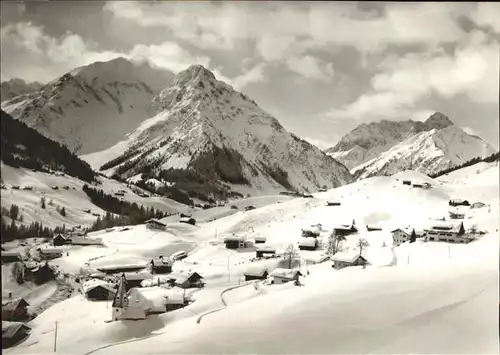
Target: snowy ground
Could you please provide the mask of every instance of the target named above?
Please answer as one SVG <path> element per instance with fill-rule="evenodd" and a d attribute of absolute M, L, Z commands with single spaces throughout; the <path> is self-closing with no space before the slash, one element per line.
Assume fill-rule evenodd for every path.
<path fill-rule="evenodd" d="M 88 262 L 91 267 L 121 263 L 147 262 L 148 258 L 162 254 L 166 256 L 178 250 L 190 251 L 188 258 L 174 264 L 174 271 L 191 269 L 205 277 L 207 288 L 193 291 L 194 303 L 183 309 L 135 322 L 130 321 L 105 323 L 112 315 L 107 302 L 89 302 L 79 295 L 52 306 L 32 322 L 33 333 L 24 343 L 5 353 L 43 353 L 52 351 L 54 323 L 58 322 L 58 351 L 65 353 L 138 354 L 171 353 L 472 353 L 498 353 L 498 289 L 499 169 L 495 164 L 482 164 L 433 180 L 413 172 L 405 172 L 392 177 L 375 177 L 315 195 L 314 199 L 291 199 L 193 226 L 172 223 L 162 232 L 148 230 L 142 225 L 123 232 L 94 233 L 104 240 L 104 246 L 74 248 L 55 262 L 64 270 L 75 273 Z M 234 234 L 249 237 L 264 236 L 280 252 L 300 240 L 300 229 L 321 222 L 323 231 L 320 238 L 325 242 L 332 227 L 339 223 L 350 223 L 353 218 L 362 233 L 347 237 L 345 249 L 355 249 L 359 237 L 365 238 L 369 243 L 365 255 L 372 265 L 365 268 L 350 268 L 334 271 L 330 262 L 304 266 L 303 286 L 283 285 L 244 284 L 242 275 L 255 255 L 254 248 L 237 251 L 224 249 L 223 237 Z M 474 223 L 487 233 L 471 244 L 425 243 L 421 241 L 392 248 L 391 228 L 411 225 L 420 229 L 429 224 L 429 218 L 446 217 L 450 195 L 490 204 L 491 211 L 472 215 L 464 221 L 466 229 Z M 427 179 L 433 186 L 429 191 L 401 185 L 402 178 Z M 300 252 L 304 260 L 317 258 L 325 251 Z M 365 224 L 379 224 L 384 230 L 375 232 L 364 231 Z M 341 200 L 340 207 L 326 207 L 326 201 Z M 261 262 L 270 268 L 276 267 L 277 258 Z"/>

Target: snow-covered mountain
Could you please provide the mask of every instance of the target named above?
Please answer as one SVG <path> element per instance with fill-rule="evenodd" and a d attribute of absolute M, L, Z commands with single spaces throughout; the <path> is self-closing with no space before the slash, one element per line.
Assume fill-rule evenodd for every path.
<path fill-rule="evenodd" d="M 107 62 L 97 62 L 74 70 L 51 82 L 34 92 L 23 94 L 2 102 L 2 109 L 11 115 L 50 138 L 65 144 L 72 151 L 82 154 L 103 150 L 124 139 L 125 135 L 137 127 L 142 121 L 151 116 L 150 105 L 153 98 L 163 88 L 171 84 L 173 76 L 170 72 L 154 69 L 145 62 L 138 63 L 122 58 L 118 58 Z"/>
<path fill-rule="evenodd" d="M 17 96 L 26 94 L 34 92 L 40 90 L 43 86 L 43 84 L 36 82 L 26 83 L 24 80 L 16 78 L 17 79 L 12 79 L 1 83 L 1 90 L 0 88 L 1 94 L 1 102 L 12 99 Z"/>
<path fill-rule="evenodd" d="M 192 191 L 203 187 L 206 193 L 220 195 L 221 191 L 235 190 L 244 193 L 257 191 L 270 192 L 287 189 L 303 191 L 312 191 L 324 186 L 335 187 L 352 181 L 352 176 L 345 167 L 310 144 L 285 130 L 279 121 L 263 110 L 252 100 L 225 83 L 217 80 L 212 72 L 199 65 L 194 65 L 176 75 L 173 85 L 163 90 L 152 102 L 157 114 L 144 122 L 122 142 L 104 152 L 95 153 L 83 157 L 96 168 L 100 168 L 110 174 L 117 174 L 124 178 L 136 178 L 141 172 L 166 181 L 177 183 L 177 187 Z"/>
<path fill-rule="evenodd" d="M 350 169 L 352 169 L 376 157 L 412 136 L 423 131 L 429 131 L 433 129 L 441 129 L 453 125 L 452 121 L 442 113 L 437 112 L 432 115 L 424 122 L 408 120 L 409 121 L 390 121 L 384 120 L 380 122 L 372 122 L 368 124 L 361 124 L 345 136 L 333 147 L 326 150 L 325 152 L 341 162 Z"/>
<path fill-rule="evenodd" d="M 424 131 L 411 136 L 381 154 L 377 157 L 351 170 L 357 178 L 364 178 L 379 175 L 391 175 L 406 169 L 414 170 L 426 174 L 432 174 L 453 166 L 458 165 L 477 157 L 483 158 L 495 153 L 495 149 L 479 137 L 470 135 L 457 126 L 453 125 L 440 129 L 435 128 L 429 131 Z"/>

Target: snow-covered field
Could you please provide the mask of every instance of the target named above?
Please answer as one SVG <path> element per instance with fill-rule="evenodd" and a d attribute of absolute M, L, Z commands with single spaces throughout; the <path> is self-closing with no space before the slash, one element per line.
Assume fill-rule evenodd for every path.
<path fill-rule="evenodd" d="M 53 352 L 54 326 L 58 321 L 57 351 L 63 353 L 81 354 L 230 353 L 465 353 L 469 354 L 498 353 L 498 305 L 499 169 L 497 165 L 482 163 L 433 180 L 414 172 L 404 172 L 391 177 L 375 177 L 315 195 L 313 199 L 289 199 L 194 226 L 171 222 L 165 231 L 153 231 L 138 225 L 127 231 L 95 232 L 105 242 L 103 247 L 67 247 L 70 253 L 53 262 L 65 271 L 76 273 L 82 268 L 124 263 L 145 263 L 153 257 L 183 250 L 190 252 L 188 258 L 174 264 L 174 271 L 195 270 L 205 278 L 206 288 L 192 292 L 195 302 L 183 309 L 149 317 L 143 321 L 104 322 L 111 318 L 111 307 L 105 302 L 89 302 L 79 295 L 52 306 L 31 322 L 33 332 L 26 341 L 5 353 L 19 354 Z M 269 245 L 274 246 L 279 253 L 300 240 L 300 229 L 321 222 L 321 240 L 325 244 L 332 227 L 338 224 L 349 223 L 354 219 L 361 233 L 347 237 L 344 249 L 355 249 L 360 236 L 369 243 L 364 255 L 372 264 L 364 268 L 333 269 L 330 262 L 302 265 L 302 287 L 291 284 L 273 285 L 243 281 L 243 273 L 255 255 L 254 247 L 238 251 L 224 249 L 223 238 L 233 234 L 245 236 L 250 240 L 258 236 L 265 236 Z M 490 210 L 468 216 L 464 221 L 465 228 L 475 225 L 488 233 L 469 244 L 426 243 L 421 240 L 392 247 L 391 229 L 411 225 L 417 229 L 427 227 L 430 218 L 447 217 L 449 198 L 455 196 L 488 204 Z M 402 185 L 401 180 L 407 178 L 430 182 L 433 187 L 427 190 Z M 321 250 L 299 252 L 304 260 L 317 259 L 325 252 Z M 271 269 L 276 266 L 277 258 L 259 262 Z M 382 231 L 366 232 L 366 224 L 382 226 Z M 328 207 L 326 201 L 340 201 L 342 206 Z"/>

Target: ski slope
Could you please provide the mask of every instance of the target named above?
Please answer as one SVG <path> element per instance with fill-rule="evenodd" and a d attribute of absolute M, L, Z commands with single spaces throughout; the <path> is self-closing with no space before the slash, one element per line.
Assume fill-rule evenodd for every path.
<path fill-rule="evenodd" d="M 33 332 L 26 342 L 5 352 L 15 354 L 52 352 L 54 343 L 54 322 L 58 322 L 57 352 L 80 354 L 115 354 L 252 353 L 256 354 L 289 353 L 415 353 L 478 354 L 498 352 L 498 307 L 499 169 L 495 164 L 484 164 L 454 172 L 435 181 L 420 174 L 407 171 L 391 177 L 375 177 L 315 195 L 313 200 L 300 198 L 269 205 L 195 226 L 170 223 L 165 231 L 152 231 L 138 225 L 127 231 L 97 232 L 104 242 L 104 247 L 94 250 L 89 247 L 72 250 L 56 262 L 61 268 L 76 271 L 92 258 L 89 266 L 144 261 L 157 254 L 167 255 L 179 249 L 190 251 L 188 258 L 174 264 L 174 272 L 196 270 L 204 277 L 207 288 L 191 290 L 195 302 L 183 309 L 149 317 L 143 321 L 103 322 L 111 318 L 111 310 L 105 302 L 89 302 L 79 295 L 52 306 L 32 322 Z M 353 220 L 361 231 L 358 235 L 348 236 L 343 248 L 354 251 L 360 236 L 370 243 L 364 254 L 371 264 L 365 268 L 332 269 L 330 262 L 317 264 L 301 263 L 303 286 L 285 285 L 244 285 L 242 274 L 249 265 L 276 268 L 278 259 L 250 263 L 255 254 L 252 248 L 237 251 L 224 249 L 223 238 L 234 233 L 248 237 L 265 236 L 268 244 L 280 252 L 299 241 L 301 228 L 321 223 L 321 239 L 325 241 L 334 225 Z M 409 225 L 424 229 L 432 219 L 447 216 L 448 200 L 452 195 L 490 204 L 491 210 L 480 215 L 472 215 L 464 221 L 465 229 L 474 224 L 487 233 L 470 244 L 426 243 L 421 240 L 392 247 L 391 228 Z M 429 181 L 433 186 L 427 190 L 402 185 L 401 180 L 407 178 Z M 325 250 L 299 251 L 303 261 L 317 259 Z M 366 232 L 365 224 L 379 224 L 383 231 Z M 326 201 L 341 200 L 341 207 L 326 207 Z"/>

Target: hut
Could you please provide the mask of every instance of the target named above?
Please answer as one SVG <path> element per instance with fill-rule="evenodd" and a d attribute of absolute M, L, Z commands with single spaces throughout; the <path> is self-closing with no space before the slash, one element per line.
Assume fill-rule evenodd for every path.
<path fill-rule="evenodd" d="M 151 260 L 151 269 L 152 273 L 157 274 L 166 274 L 172 272 L 172 267 L 173 263 L 171 259 L 164 259 L 162 255 L 160 255 L 159 258 Z"/>
<path fill-rule="evenodd" d="M 24 323 L 20 322 L 11 322 L 2 320 L 2 348 L 4 349 L 9 348 L 19 343 L 25 339 L 30 334 L 31 328 Z"/>
<path fill-rule="evenodd" d="M 82 290 L 87 299 L 94 301 L 112 300 L 115 297 L 116 289 L 105 281 L 97 279 L 92 279 L 82 284 Z"/>
<path fill-rule="evenodd" d="M 269 275 L 269 274 L 266 268 L 262 266 L 258 265 L 259 266 L 252 266 L 247 269 L 244 273 L 245 279 L 245 281 L 260 280 L 266 280 Z"/>
<path fill-rule="evenodd" d="M 242 236 L 236 236 L 235 235 L 228 237 L 224 238 L 224 243 L 227 249 L 236 249 L 245 248 L 246 246 L 246 241 L 244 237 Z"/>
<path fill-rule="evenodd" d="M 276 252 L 275 248 L 270 246 L 265 245 L 261 245 L 257 247 L 256 252 L 256 256 L 257 258 L 261 258 L 264 257 L 265 254 L 270 255 L 275 255 L 276 253 Z"/>
<path fill-rule="evenodd" d="M 277 268 L 271 272 L 270 275 L 271 276 L 273 280 L 273 284 L 283 284 L 291 281 L 295 281 L 298 282 L 299 280 L 299 276 L 303 276 L 300 271 L 296 269 L 291 269 Z"/>
<path fill-rule="evenodd" d="M 148 229 L 161 230 L 165 230 L 167 226 L 166 224 L 156 219 L 150 219 L 145 222 Z"/>
<path fill-rule="evenodd" d="M 335 234 L 344 236 L 352 234 L 357 232 L 358 230 L 355 224 L 355 221 L 354 218 L 350 224 L 345 224 L 334 227 Z"/>
<path fill-rule="evenodd" d="M 302 250 L 316 250 L 318 246 L 318 242 L 316 238 L 312 237 L 302 237 L 304 238 L 300 238 L 299 245 L 299 249 Z"/>
<path fill-rule="evenodd" d="M 182 217 L 179 222 L 182 223 L 193 225 L 193 226 L 196 225 L 196 220 L 194 218 L 190 217 Z"/>
<path fill-rule="evenodd" d="M 259 244 L 266 243 L 267 239 L 266 237 L 262 236 L 258 236 L 254 238 L 254 240 L 255 244 Z"/>
<path fill-rule="evenodd" d="M 178 273 L 169 275 L 168 283 L 172 286 L 176 286 L 184 289 L 191 288 L 200 288 L 204 286 L 203 277 L 196 272 L 191 272 L 187 273 Z"/>
<path fill-rule="evenodd" d="M 61 249 L 51 248 L 47 248 L 41 249 L 43 248 L 37 248 L 37 252 L 38 251 L 41 258 L 45 260 L 49 260 L 58 258 L 62 257 L 63 253 Z"/>
<path fill-rule="evenodd" d="M 57 234 L 57 235 L 53 237 L 53 245 L 56 246 L 61 246 L 66 244 L 69 243 L 69 238 L 61 234 Z"/>
<path fill-rule="evenodd" d="M 21 260 L 21 252 L 19 251 L 14 251 L 8 250 L 10 251 L 2 251 L 1 254 L 1 261 L 5 263 L 15 262 Z"/>
<path fill-rule="evenodd" d="M 5 302 L 2 300 L 2 320 L 11 321 L 22 321 L 28 319 L 29 315 L 28 314 L 28 308 L 29 304 L 22 298 L 18 298 L 16 299 L 9 300 Z"/>
<path fill-rule="evenodd" d="M 171 253 L 170 259 L 174 261 L 182 260 L 188 257 L 188 253 L 184 251 L 180 250 L 182 251 L 178 251 L 172 254 Z"/>
<path fill-rule="evenodd" d="M 358 253 L 337 253 L 330 258 L 333 262 L 332 268 L 333 267 L 336 269 L 341 269 L 346 267 L 357 266 L 364 266 L 369 262 L 365 258 Z"/>

